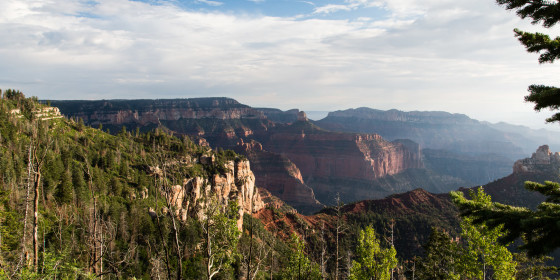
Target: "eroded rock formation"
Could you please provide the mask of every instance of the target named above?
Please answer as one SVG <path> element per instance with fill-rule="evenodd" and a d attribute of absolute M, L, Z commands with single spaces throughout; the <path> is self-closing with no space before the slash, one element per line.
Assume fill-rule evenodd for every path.
<path fill-rule="evenodd" d="M 211 198 L 219 205 L 225 207 L 235 200 L 239 208 L 239 212 L 238 227 L 241 231 L 243 223 L 243 214 L 247 213 L 251 214 L 257 212 L 265 206 L 255 186 L 255 176 L 251 170 L 249 161 L 245 160 L 238 161 L 229 161 L 225 164 L 228 171 L 223 174 L 216 174 L 209 178 L 196 177 L 185 179 L 182 185 L 178 185 L 172 186 L 168 198 L 171 202 L 177 216 L 184 221 L 189 217 L 203 218 L 205 214 L 204 210 Z M 201 158 L 198 162 L 211 164 L 211 158 Z"/>
<path fill-rule="evenodd" d="M 515 173 L 538 172 L 542 172 L 546 169 L 555 169 L 557 172 L 560 167 L 560 153 L 557 152 L 553 153 L 550 150 L 548 145 L 543 145 L 538 148 L 536 152 L 532 154 L 531 158 L 527 158 L 520 160 L 516 161 L 513 167 L 513 172 Z"/>

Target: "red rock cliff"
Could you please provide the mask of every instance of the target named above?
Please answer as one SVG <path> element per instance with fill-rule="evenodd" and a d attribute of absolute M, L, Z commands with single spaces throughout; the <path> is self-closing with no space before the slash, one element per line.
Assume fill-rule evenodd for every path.
<path fill-rule="evenodd" d="M 315 198 L 314 191 L 304 183 L 301 173 L 297 166 L 285 156 L 280 154 L 264 151 L 261 144 L 255 141 L 245 142 L 241 138 L 236 151 L 247 156 L 251 163 L 256 176 L 256 185 L 267 190 L 287 203 L 303 212 L 315 212 L 323 207 Z"/>
<path fill-rule="evenodd" d="M 419 147 L 405 144 L 385 141 L 379 135 L 371 134 L 314 133 L 310 134 L 302 133 L 279 133 L 272 135 L 265 145 L 265 149 L 286 155 L 289 159 L 297 165 L 304 177 L 312 176 L 317 177 L 338 177 L 342 178 L 370 180 L 396 174 L 410 168 L 418 168 L 423 167 Z"/>

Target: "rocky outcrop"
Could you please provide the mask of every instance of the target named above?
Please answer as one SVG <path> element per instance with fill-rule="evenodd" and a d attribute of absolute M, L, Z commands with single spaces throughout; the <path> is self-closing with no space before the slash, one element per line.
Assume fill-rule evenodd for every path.
<path fill-rule="evenodd" d="M 558 181 L 560 177 L 560 154 L 551 152 L 548 145 L 541 145 L 531 157 L 516 161 L 513 167 L 513 173 L 503 178 L 494 181 L 484 186 L 485 191 L 492 196 L 492 200 L 501 203 L 517 206 L 528 207 L 534 209 L 545 200 L 545 196 L 536 191 L 530 191 L 525 188 L 525 182 L 530 181 L 540 183 L 547 181 Z"/>
<path fill-rule="evenodd" d="M 560 153 L 556 152 L 555 154 L 551 152 L 548 145 L 543 145 L 538 148 L 536 152 L 532 154 L 531 158 L 527 158 L 520 160 L 516 161 L 513 167 L 513 173 L 527 173 L 542 172 L 546 170 L 551 169 L 558 171 L 560 167 Z"/>
<path fill-rule="evenodd" d="M 238 227 L 241 231 L 243 222 L 243 213 L 253 214 L 263 208 L 264 204 L 255 186 L 255 177 L 250 168 L 249 160 L 241 160 L 239 161 L 228 161 L 225 166 L 228 171 L 224 174 L 216 174 L 209 178 L 196 177 L 185 179 L 182 185 L 178 185 L 172 186 L 168 198 L 175 210 L 177 217 L 184 221 L 189 217 L 196 217 L 200 219 L 204 217 L 204 210 L 207 205 L 208 201 L 213 200 L 221 207 L 225 207 L 233 201 L 235 201 L 239 207 L 239 212 Z M 204 157 L 199 159 L 199 163 L 212 164 L 212 158 Z"/>
<path fill-rule="evenodd" d="M 296 121 L 299 110 L 297 109 L 293 109 L 285 111 L 279 110 L 280 109 L 268 108 L 254 108 L 264 113 L 267 118 L 268 119 L 276 123 L 292 123 Z"/>

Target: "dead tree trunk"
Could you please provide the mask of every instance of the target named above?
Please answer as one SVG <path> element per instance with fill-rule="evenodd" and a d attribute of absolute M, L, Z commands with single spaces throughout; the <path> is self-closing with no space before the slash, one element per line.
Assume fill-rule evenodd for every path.
<path fill-rule="evenodd" d="M 38 270 L 38 255 L 39 250 L 38 235 L 38 216 L 39 194 L 39 186 L 41 178 L 41 174 L 39 169 L 35 175 L 34 188 L 34 209 L 33 232 L 33 249 L 34 253 L 33 260 L 34 270 L 37 274 Z"/>

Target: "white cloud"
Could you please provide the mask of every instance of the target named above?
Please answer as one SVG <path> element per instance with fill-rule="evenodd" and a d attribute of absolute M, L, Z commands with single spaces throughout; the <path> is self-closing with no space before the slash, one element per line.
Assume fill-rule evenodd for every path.
<path fill-rule="evenodd" d="M 352 9 L 352 7 L 348 5 L 342 5 L 331 4 L 327 5 L 315 8 L 315 9 L 314 13 L 319 14 L 328 14 L 344 10 L 345 11 L 353 10 Z"/>
<path fill-rule="evenodd" d="M 300 19 L 189 11 L 170 4 L 153 5 L 125 0 L 100 0 L 95 3 L 62 0 L 40 1 L 2 0 L 0 7 L 0 88 L 17 88 L 46 99 L 139 98 L 162 98 L 208 96 L 229 96 L 250 105 L 312 110 L 335 109 L 364 106 L 386 109 L 395 108 L 406 110 L 445 110 L 495 120 L 512 112 L 531 112 L 531 108 L 522 102 L 526 87 L 532 83 L 554 84 L 557 80 L 557 65 L 538 65 L 536 55 L 527 54 L 513 36 L 512 29 L 516 27 L 539 29 L 518 21 L 515 15 L 487 0 L 454 1 L 442 0 L 349 0 L 341 7 L 318 7 L 332 12 L 338 9 L 368 7 L 383 7 L 389 15 L 381 19 L 370 17 L 341 20 L 307 17 Z"/>
<path fill-rule="evenodd" d="M 316 7 L 313 14 L 329 14 L 334 13 L 340 11 L 351 11 L 360 8 L 380 7 L 383 5 L 377 1 L 373 0 L 345 0 L 345 4 L 329 4 L 322 6 Z"/>
<path fill-rule="evenodd" d="M 203 3 L 211 6 L 222 6 L 223 4 L 223 2 L 207 0 L 194 0 L 199 3 Z M 258 0 L 257 1 L 258 3 Z"/>

